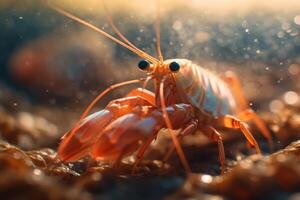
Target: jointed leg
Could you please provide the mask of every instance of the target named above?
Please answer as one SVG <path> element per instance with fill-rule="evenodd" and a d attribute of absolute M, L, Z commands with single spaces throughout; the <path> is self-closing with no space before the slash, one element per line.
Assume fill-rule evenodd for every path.
<path fill-rule="evenodd" d="M 224 127 L 227 128 L 240 129 L 250 144 L 255 147 L 257 153 L 259 153 L 261 152 L 259 146 L 257 142 L 247 127 L 247 124 L 241 121 L 233 116 L 227 115 L 220 117 L 215 119 L 212 123 L 213 124 L 216 126 Z"/>
<path fill-rule="evenodd" d="M 272 137 L 270 132 L 267 128 L 265 124 L 262 120 L 252 109 L 248 109 L 238 114 L 239 118 L 244 121 L 253 121 L 259 130 L 268 141 L 270 147 L 272 150 L 274 145 L 273 142 Z"/>
<path fill-rule="evenodd" d="M 198 124 L 198 120 L 192 120 L 191 122 L 187 124 L 185 128 L 183 128 L 183 130 L 179 133 L 177 137 L 179 141 L 185 136 L 188 135 L 192 134 L 197 130 Z M 163 159 L 163 163 L 166 163 L 169 159 L 175 150 L 175 148 L 173 144 L 172 143 L 168 151 L 164 157 Z"/>
<path fill-rule="evenodd" d="M 132 96 L 138 96 L 149 102 L 151 105 L 155 106 L 156 102 L 155 104 L 155 97 L 154 93 L 146 89 L 141 88 L 137 88 L 132 90 L 126 95 L 127 97 Z"/>
<path fill-rule="evenodd" d="M 221 134 L 214 128 L 211 126 L 207 126 L 200 129 L 206 136 L 216 142 L 217 142 L 218 146 L 219 154 L 219 162 L 220 160 L 222 174 L 224 173 L 225 167 L 225 154 L 223 142 Z"/>
<path fill-rule="evenodd" d="M 136 159 L 134 163 L 133 169 L 132 170 L 132 174 L 134 174 L 138 165 L 140 162 L 145 152 L 151 144 L 153 140 L 155 140 L 157 136 L 156 134 L 152 134 L 140 148 L 137 154 Z"/>
<path fill-rule="evenodd" d="M 234 73 L 230 71 L 227 71 L 222 78 L 225 80 L 230 87 L 236 100 L 238 103 L 238 115 L 241 120 L 246 121 L 253 121 L 260 131 L 268 141 L 270 148 L 273 149 L 273 142 L 270 131 L 267 128 L 265 124 L 259 116 L 250 108 L 249 109 L 249 104 L 243 93 L 243 92 L 240 81 Z"/>
<path fill-rule="evenodd" d="M 139 162 L 143 156 L 145 152 L 150 145 L 151 143 L 156 137 L 159 130 L 166 127 L 163 116 L 162 110 L 154 110 L 153 112 L 148 115 L 144 118 L 147 122 L 151 117 L 154 122 L 155 120 L 155 123 L 149 123 L 149 121 L 146 123 L 147 124 L 143 123 L 140 124 L 144 125 L 140 128 L 145 129 L 142 134 L 148 133 L 146 134 L 151 134 L 140 148 L 137 154 L 137 156 L 136 161 L 134 165 L 134 170 Z M 167 107 L 167 113 L 169 114 L 170 120 L 176 124 L 176 130 L 177 128 L 185 125 L 188 131 L 192 128 L 188 124 L 194 124 L 192 125 L 197 126 L 196 122 L 195 121 L 189 122 L 193 116 L 191 116 L 191 110 L 193 109 L 191 105 L 185 104 L 177 104 Z M 138 130 L 141 130 L 139 127 Z"/>

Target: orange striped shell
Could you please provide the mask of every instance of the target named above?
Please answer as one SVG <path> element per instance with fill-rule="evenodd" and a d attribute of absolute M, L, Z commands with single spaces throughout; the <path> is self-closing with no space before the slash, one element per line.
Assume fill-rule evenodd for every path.
<path fill-rule="evenodd" d="M 183 59 L 174 59 L 170 60 L 167 60 L 163 63 L 167 63 L 175 61 L 180 64 L 180 68 L 179 72 L 175 74 L 176 80 L 176 85 L 180 87 L 185 91 L 188 98 L 191 104 L 201 110 L 203 110 L 216 116 L 234 113 L 236 106 L 236 102 L 227 84 L 221 79 L 209 71 L 204 69 L 193 63 L 189 60 Z"/>

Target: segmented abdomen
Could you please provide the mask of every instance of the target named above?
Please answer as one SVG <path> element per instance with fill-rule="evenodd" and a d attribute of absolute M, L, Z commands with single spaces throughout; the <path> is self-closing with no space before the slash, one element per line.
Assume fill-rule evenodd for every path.
<path fill-rule="evenodd" d="M 211 113 L 215 116 L 218 116 L 227 114 L 231 114 L 234 112 L 236 105 L 235 99 L 234 99 L 232 94 L 226 83 L 209 71 L 202 68 L 188 60 L 183 60 L 175 60 L 180 62 L 181 67 L 180 72 L 176 75 L 181 86 L 185 91 L 191 103 L 198 108 Z"/>

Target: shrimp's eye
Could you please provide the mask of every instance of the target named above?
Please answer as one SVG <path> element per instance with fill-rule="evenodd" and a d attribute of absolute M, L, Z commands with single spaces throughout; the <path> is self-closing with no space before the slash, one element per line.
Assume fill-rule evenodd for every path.
<path fill-rule="evenodd" d="M 180 67 L 180 65 L 176 62 L 172 62 L 169 64 L 169 68 L 172 72 L 176 72 L 179 71 Z"/>
<path fill-rule="evenodd" d="M 150 65 L 150 63 L 149 62 L 145 60 L 140 60 L 142 61 L 139 61 L 138 65 L 139 69 L 140 69 L 144 71 L 149 69 Z"/>

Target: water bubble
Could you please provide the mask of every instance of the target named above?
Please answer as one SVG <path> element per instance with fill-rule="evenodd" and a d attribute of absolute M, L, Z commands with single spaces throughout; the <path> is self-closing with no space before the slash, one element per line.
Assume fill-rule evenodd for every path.
<path fill-rule="evenodd" d="M 205 183 L 211 183 L 213 179 L 212 176 L 208 175 L 202 175 L 201 177 L 201 181 Z"/>
<path fill-rule="evenodd" d="M 38 176 L 42 175 L 42 171 L 38 169 L 34 169 L 33 173 Z"/>
<path fill-rule="evenodd" d="M 278 84 L 282 82 L 280 81 L 284 81 L 283 80 L 282 76 L 281 78 L 277 80 L 277 82 Z"/>
<path fill-rule="evenodd" d="M 182 29 L 182 22 L 178 20 L 176 20 L 173 24 L 172 26 L 174 30 L 180 31 L 178 30 Z"/>
<path fill-rule="evenodd" d="M 288 70 L 291 75 L 297 75 L 300 71 L 299 65 L 295 64 L 293 64 L 289 66 Z"/>
<path fill-rule="evenodd" d="M 286 34 L 282 31 L 281 31 L 277 33 L 277 37 L 279 38 L 283 38 L 285 35 Z"/>
<path fill-rule="evenodd" d="M 283 111 L 284 105 L 280 100 L 274 100 L 272 101 L 271 102 L 269 106 L 270 110 L 270 111 L 274 113 L 279 113 L 282 109 Z"/>
<path fill-rule="evenodd" d="M 284 98 L 285 103 L 292 105 L 297 103 L 299 99 L 299 97 L 297 93 L 293 91 L 289 91 L 285 93 L 283 98 Z"/>
<path fill-rule="evenodd" d="M 283 80 L 282 76 L 281 78 L 277 80 L 277 83 L 280 84 Z"/>
<path fill-rule="evenodd" d="M 256 53 L 259 54 L 262 52 L 258 49 L 257 51 L 256 49 Z"/>
<path fill-rule="evenodd" d="M 245 20 L 243 21 L 242 22 L 242 27 L 246 28 L 248 25 L 247 21 Z"/>
<path fill-rule="evenodd" d="M 249 29 L 245 29 L 245 32 L 248 33 L 249 33 Z"/>
<path fill-rule="evenodd" d="M 286 30 L 287 33 L 291 33 L 292 31 L 292 29 L 290 29 Z"/>
<path fill-rule="evenodd" d="M 291 26 L 290 25 L 289 23 L 285 22 L 284 23 L 283 22 L 281 26 L 283 30 L 289 30 Z"/>
<path fill-rule="evenodd" d="M 295 24 L 300 25 L 300 15 L 296 15 L 298 16 L 295 16 L 294 21 Z"/>
<path fill-rule="evenodd" d="M 21 125 L 29 130 L 33 129 L 35 125 L 35 121 L 33 117 L 29 113 L 25 112 L 20 112 L 18 118 L 19 122 Z"/>
<path fill-rule="evenodd" d="M 293 36 L 297 36 L 298 35 L 298 31 L 295 30 L 291 32 L 290 35 Z"/>
<path fill-rule="evenodd" d="M 205 42 L 209 40 L 209 34 L 206 32 L 200 31 L 195 34 L 195 39 L 197 42 L 201 42 L 201 43 Z"/>

